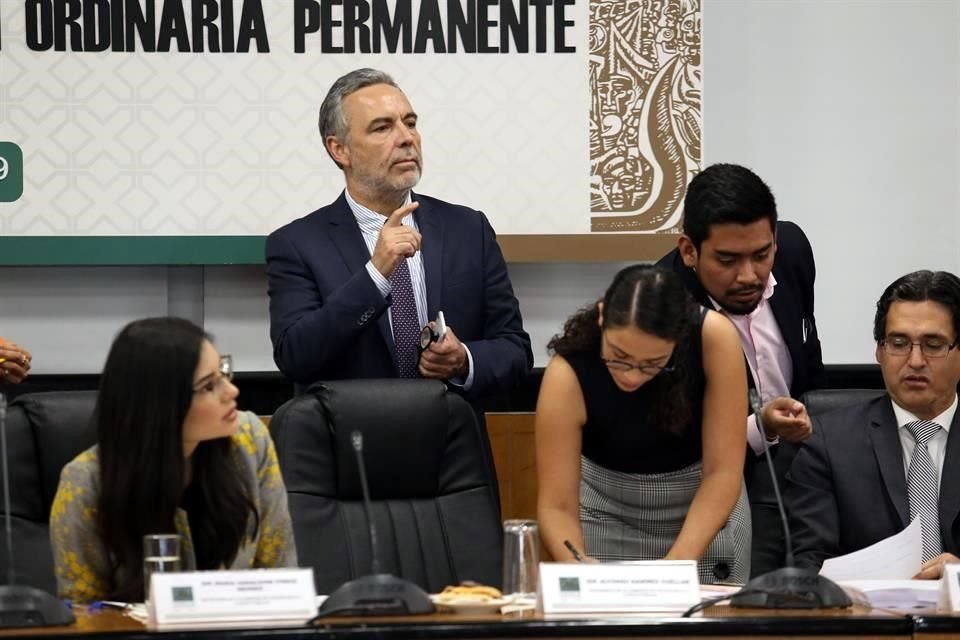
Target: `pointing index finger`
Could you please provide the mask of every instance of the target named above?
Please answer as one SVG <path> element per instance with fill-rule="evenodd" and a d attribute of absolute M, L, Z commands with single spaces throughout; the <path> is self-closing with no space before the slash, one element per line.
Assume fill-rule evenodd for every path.
<path fill-rule="evenodd" d="M 404 218 L 415 210 L 419 206 L 419 202 L 411 202 L 393 211 L 384 224 L 385 227 L 396 227 L 401 225 Z"/>

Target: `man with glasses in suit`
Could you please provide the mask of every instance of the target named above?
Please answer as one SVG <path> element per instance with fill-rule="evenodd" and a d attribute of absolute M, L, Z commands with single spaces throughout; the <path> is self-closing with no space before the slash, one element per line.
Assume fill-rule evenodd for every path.
<path fill-rule="evenodd" d="M 945 562 L 957 562 L 960 538 L 960 427 L 957 423 L 957 386 L 960 381 L 960 279 L 948 272 L 917 271 L 899 278 L 886 289 L 877 304 L 874 328 L 876 352 L 887 394 L 875 400 L 813 417 L 813 435 L 803 443 L 789 472 L 785 500 L 792 527 L 796 564 L 818 570 L 826 559 L 858 550 L 899 532 L 917 518 L 921 523 L 923 542 L 923 564 L 916 578 L 940 578 Z"/>

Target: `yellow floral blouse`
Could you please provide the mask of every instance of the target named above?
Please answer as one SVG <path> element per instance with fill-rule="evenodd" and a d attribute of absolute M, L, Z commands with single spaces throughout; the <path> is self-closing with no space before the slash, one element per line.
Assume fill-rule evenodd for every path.
<path fill-rule="evenodd" d="M 79 602 L 89 602 L 103 598 L 114 589 L 121 574 L 114 569 L 97 531 L 96 513 L 100 479 L 97 449 L 95 445 L 79 455 L 63 468 L 50 516 L 50 532 L 59 596 Z M 285 488 L 281 475 L 274 446 L 266 426 L 251 412 L 242 412 L 239 417 L 241 427 L 232 437 L 234 458 L 248 485 L 259 488 L 252 498 L 260 518 L 256 538 L 246 540 L 239 550 L 230 569 L 241 569 L 297 566 L 296 553 Z M 183 541 L 181 553 L 185 571 L 196 567 L 187 513 L 179 508 L 175 515 L 175 526 Z"/>

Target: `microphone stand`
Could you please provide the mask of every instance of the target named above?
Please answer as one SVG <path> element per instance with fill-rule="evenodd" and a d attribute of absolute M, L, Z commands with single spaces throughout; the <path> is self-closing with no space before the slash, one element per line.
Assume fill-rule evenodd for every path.
<path fill-rule="evenodd" d="M 5 512 L 5 524 L 7 575 L 6 585 L 0 586 L 0 628 L 49 626 L 74 624 L 75 620 L 73 613 L 65 603 L 46 592 L 26 585 L 16 585 L 13 557 L 12 523 L 6 424 L 6 397 L 0 393 L 0 460 L 4 490 L 3 505 Z"/>
<path fill-rule="evenodd" d="M 836 583 L 812 570 L 795 567 L 792 540 L 779 487 L 762 423 L 760 396 L 754 388 L 749 391 L 749 399 L 764 446 L 764 455 L 772 481 L 785 539 L 786 553 L 786 566 L 766 573 L 750 580 L 739 594 L 732 596 L 730 606 L 775 609 L 783 608 L 792 609 L 840 608 L 853 606 L 851 599 Z"/>
<path fill-rule="evenodd" d="M 351 443 L 356 457 L 368 524 L 372 559 L 372 574 L 345 583 L 336 589 L 324 602 L 319 609 L 318 614 L 311 622 L 323 617 L 335 615 L 404 615 L 432 613 L 436 608 L 427 594 L 417 584 L 390 574 L 380 573 L 379 550 L 375 524 L 373 519 L 370 493 L 362 453 L 362 434 L 356 430 L 351 433 Z"/>

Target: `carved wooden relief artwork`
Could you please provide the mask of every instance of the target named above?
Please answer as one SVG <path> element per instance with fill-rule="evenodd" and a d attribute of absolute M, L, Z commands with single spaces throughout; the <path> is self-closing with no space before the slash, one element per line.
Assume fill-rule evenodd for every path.
<path fill-rule="evenodd" d="M 702 79 L 701 64 L 701 0 L 590 0 L 590 83 L 593 98 L 590 111 L 591 230 L 595 232 L 678 232 L 686 184 L 701 168 Z"/>

